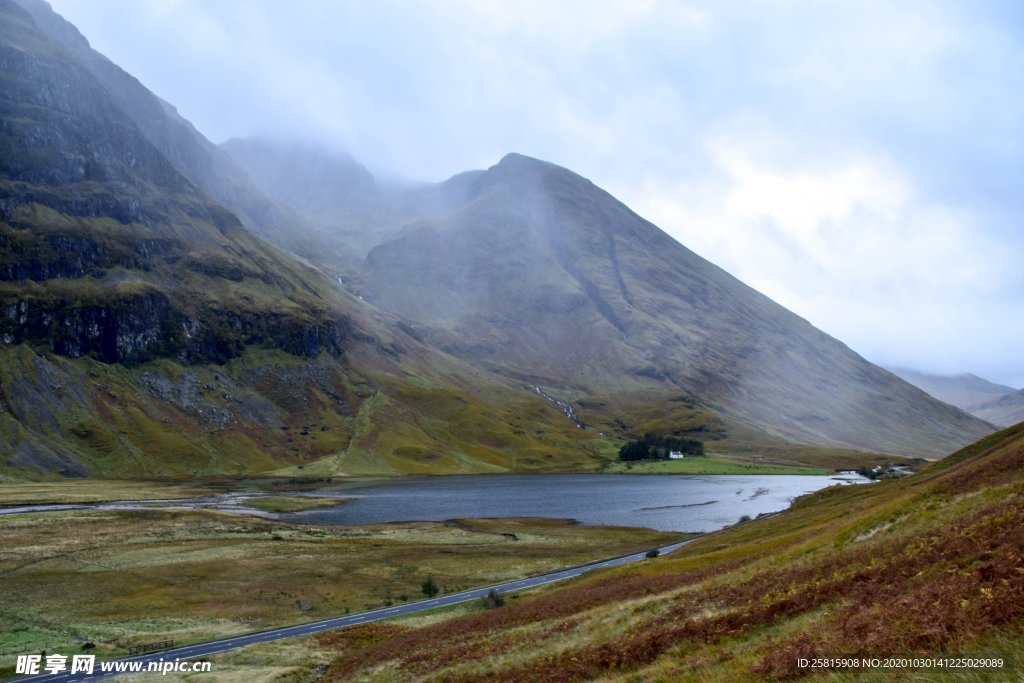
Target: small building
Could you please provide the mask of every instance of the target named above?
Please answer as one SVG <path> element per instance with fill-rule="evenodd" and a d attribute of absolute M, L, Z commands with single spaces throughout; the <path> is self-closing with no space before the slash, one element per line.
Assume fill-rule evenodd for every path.
<path fill-rule="evenodd" d="M 683 459 L 685 456 L 683 452 L 677 451 L 671 451 L 669 454 L 669 459 Z"/>

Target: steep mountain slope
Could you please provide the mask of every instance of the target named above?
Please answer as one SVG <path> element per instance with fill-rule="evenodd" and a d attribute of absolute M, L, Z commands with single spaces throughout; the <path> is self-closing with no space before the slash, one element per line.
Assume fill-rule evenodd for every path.
<path fill-rule="evenodd" d="M 292 214 L 301 216 L 303 222 L 290 233 L 303 233 L 304 240 L 291 240 L 290 248 L 332 271 L 358 271 L 359 265 L 372 248 L 393 237 L 409 223 L 444 215 L 464 201 L 473 181 L 481 172 L 466 172 L 442 184 L 402 182 L 379 183 L 369 171 L 347 153 L 316 148 L 306 144 L 255 137 L 228 140 L 220 146 L 248 175 L 261 190 Z M 279 239 L 271 233 L 268 238 Z"/>
<path fill-rule="evenodd" d="M 1024 662 L 1024 572 L 1020 571 L 1024 539 L 1024 427 L 1019 426 L 991 436 L 904 479 L 859 486 L 835 486 L 804 497 L 780 515 L 739 525 L 696 541 L 673 554 L 627 568 L 593 573 L 571 584 L 505 601 L 503 608 L 477 611 L 427 625 L 369 625 L 322 635 L 318 644 L 337 653 L 325 680 L 566 681 L 730 681 L 814 679 L 843 680 L 1011 680 Z M 974 665 L 914 664 L 914 658 L 980 657 Z M 838 661 L 897 658 L 893 665 L 855 666 Z M 799 661 L 826 659 L 817 669 Z"/>
<path fill-rule="evenodd" d="M 576 428 L 554 407 L 521 386 L 490 377 L 426 347 L 295 257 L 277 250 L 245 229 L 237 218 L 179 172 L 120 105 L 116 91 L 63 46 L 38 29 L 34 17 L 9 0 L 0 0 L 0 399 L 0 473 L 122 476 L 201 475 L 265 471 L 321 461 L 320 472 L 488 471 L 523 468 L 597 468 L 610 445 Z M 436 429 L 437 414 L 444 414 L 452 428 Z"/>
<path fill-rule="evenodd" d="M 942 403 L 866 361 L 835 340 L 696 255 L 582 177 L 554 165 L 511 154 L 495 166 L 463 183 L 464 198 L 447 213 L 409 224 L 400 234 L 370 250 L 360 286 L 367 300 L 412 322 L 427 340 L 464 359 L 522 380 L 563 390 L 585 408 L 613 398 L 619 404 L 650 402 L 653 394 L 693 397 L 735 420 L 784 439 L 909 454 L 938 455 L 992 430 L 988 425 Z M 596 410 L 588 418 L 612 428 Z"/>
<path fill-rule="evenodd" d="M 1010 426 L 1024 421 L 1024 390 L 1010 393 L 994 400 L 974 406 L 970 412 L 978 417 L 1000 426 Z"/>
<path fill-rule="evenodd" d="M 246 171 L 256 184 L 275 200 L 316 219 L 320 223 L 336 229 L 345 225 L 351 227 L 373 221 L 374 212 L 379 211 L 383 200 L 381 191 L 372 175 L 349 155 L 343 153 L 327 154 L 321 150 L 298 144 L 288 144 L 253 138 L 236 138 L 222 144 L 221 148 Z"/>
<path fill-rule="evenodd" d="M 973 414 L 975 407 L 988 403 L 1015 392 L 1012 387 L 994 383 L 969 373 L 953 376 L 942 376 L 919 372 L 907 369 L 895 368 L 892 372 L 906 381 L 920 388 L 936 398 Z"/>
<path fill-rule="evenodd" d="M 343 273 L 346 287 L 411 323 L 415 335 L 481 367 L 536 385 L 574 406 L 584 421 L 612 433 L 639 433 L 648 428 L 719 440 L 717 447 L 731 449 L 783 447 L 794 442 L 936 456 L 992 428 L 938 403 L 874 366 L 689 251 L 587 181 L 562 168 L 513 154 L 488 171 L 464 173 L 440 184 L 382 193 L 357 234 L 337 220 L 329 238 L 349 252 L 368 253 L 364 265 L 332 258 L 328 248 L 310 256 L 327 269 Z M 242 154 L 237 160 L 259 179 L 293 169 L 298 155 L 286 146 L 251 140 L 244 145 L 260 151 L 257 164 Z M 335 195 L 335 214 L 345 214 L 347 190 Z M 302 194 L 295 189 L 288 196 L 298 212 Z M 316 184 L 316 177 L 305 174 L 306 185 Z"/>
<path fill-rule="evenodd" d="M 135 78 L 91 48 L 88 42 L 74 26 L 55 13 L 45 0 L 15 0 L 18 4 L 30 14 L 37 29 L 70 56 L 101 85 L 118 109 L 134 123 L 141 134 L 179 173 L 237 215 L 245 226 L 264 236 L 273 234 L 280 245 L 302 220 L 298 215 L 287 211 L 264 195 L 224 152 L 205 138 L 169 104 L 152 93 Z"/>

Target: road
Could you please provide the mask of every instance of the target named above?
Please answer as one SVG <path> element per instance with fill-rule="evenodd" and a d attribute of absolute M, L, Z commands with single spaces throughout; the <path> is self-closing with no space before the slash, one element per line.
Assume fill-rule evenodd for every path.
<path fill-rule="evenodd" d="M 576 577 L 596 569 L 617 566 L 644 560 L 646 552 L 632 554 L 598 561 L 528 578 L 496 584 L 410 603 L 281 628 L 187 646 L 116 660 L 120 662 L 153 662 L 195 659 L 255 644 L 295 637 L 383 620 L 479 599 L 492 590 L 505 593 L 532 588 Z M 94 674 L 63 673 L 22 676 L 12 680 L 18 683 L 68 682 L 75 681 L 96 681 L 124 674 L 114 673 L 100 673 L 98 661 Z M 696 539 L 691 539 L 658 548 L 660 554 L 670 553 Z"/>

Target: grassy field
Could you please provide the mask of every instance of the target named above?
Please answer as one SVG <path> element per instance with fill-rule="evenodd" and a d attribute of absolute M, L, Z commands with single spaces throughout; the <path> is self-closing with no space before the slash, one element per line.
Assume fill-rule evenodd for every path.
<path fill-rule="evenodd" d="M 139 511 L 82 511 L 0 517 L 0 570 L 3 576 L 4 605 L 0 606 L 0 671 L 11 672 L 15 655 L 44 650 L 70 654 L 88 639 L 96 642 L 98 655 L 122 654 L 130 645 L 172 638 L 178 643 L 195 642 L 417 599 L 428 575 L 446 592 L 537 573 L 668 542 L 680 536 L 646 530 L 580 526 L 552 519 L 466 520 L 449 523 L 414 523 L 351 527 L 302 526 L 212 512 L 143 510 Z"/>
<path fill-rule="evenodd" d="M 266 512 L 279 513 L 288 513 L 335 507 L 345 502 L 344 498 L 321 498 L 297 496 L 275 496 L 271 497 L 262 497 L 245 499 L 245 506 Z"/>
<path fill-rule="evenodd" d="M 704 474 L 725 475 L 748 474 L 773 475 L 823 475 L 832 474 L 828 470 L 803 466 L 768 463 L 729 456 L 702 456 L 671 460 L 655 460 L 624 462 L 617 462 L 606 468 L 605 472 L 612 473 L 653 474 Z"/>
<path fill-rule="evenodd" d="M 742 681 L 810 678 L 834 681 L 990 681 L 1021 680 L 1024 668 L 1024 431 L 1023 425 L 993 435 L 906 478 L 862 486 L 831 487 L 801 498 L 788 512 L 706 536 L 673 554 L 630 567 L 596 573 L 493 610 L 470 613 L 422 625 L 371 625 L 320 636 L 319 644 L 336 652 L 325 680 L 566 681 Z M 835 669 L 811 673 L 798 665 L 799 658 L 832 657 L 871 658 L 954 655 L 1003 658 L 1002 667 L 976 671 L 880 669 L 864 672 Z"/>
<path fill-rule="evenodd" d="M 184 498 L 209 495 L 210 489 L 197 484 L 116 480 L 72 479 L 50 482 L 0 483 L 0 505 L 16 505 L 45 503 L 64 504 L 101 502 L 119 500 L 146 500 Z"/>

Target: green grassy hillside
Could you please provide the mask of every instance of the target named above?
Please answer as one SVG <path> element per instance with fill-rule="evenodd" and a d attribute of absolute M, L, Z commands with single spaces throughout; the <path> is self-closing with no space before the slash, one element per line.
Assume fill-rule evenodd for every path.
<path fill-rule="evenodd" d="M 705 537 L 674 554 L 625 569 L 594 574 L 567 587 L 510 602 L 503 608 L 460 617 L 422 628 L 397 627 L 362 639 L 357 633 L 326 640 L 337 652 L 328 680 L 366 679 L 473 681 L 520 681 L 623 680 L 708 681 L 785 680 L 813 675 L 798 665 L 798 658 L 976 655 L 1003 659 L 1003 666 L 982 672 L 932 671 L 919 680 L 1011 680 L 1020 675 L 1024 654 L 1020 631 L 1024 614 L 1024 424 L 993 435 L 907 478 L 860 486 L 833 487 L 802 498 L 786 513 Z M 907 669 L 852 671 L 834 667 L 812 673 L 833 680 L 904 680 Z"/>
<path fill-rule="evenodd" d="M 68 359 L 22 346 L 0 348 L 0 428 L 8 437 L 0 457 L 0 478 L 11 480 L 85 475 L 106 478 L 182 477 L 191 478 L 273 472 L 300 476 L 494 472 L 516 470 L 600 470 L 615 455 L 616 444 L 592 432 L 580 430 L 553 407 L 520 386 L 475 375 L 437 353 L 433 365 L 444 374 L 435 376 L 421 366 L 415 376 L 376 358 L 379 368 L 355 359 L 359 370 L 326 352 L 311 358 L 294 356 L 278 350 L 249 349 L 223 365 L 184 365 L 168 358 L 130 366 L 110 364 L 88 358 Z M 355 349 L 351 355 L 375 356 L 371 349 Z"/>

